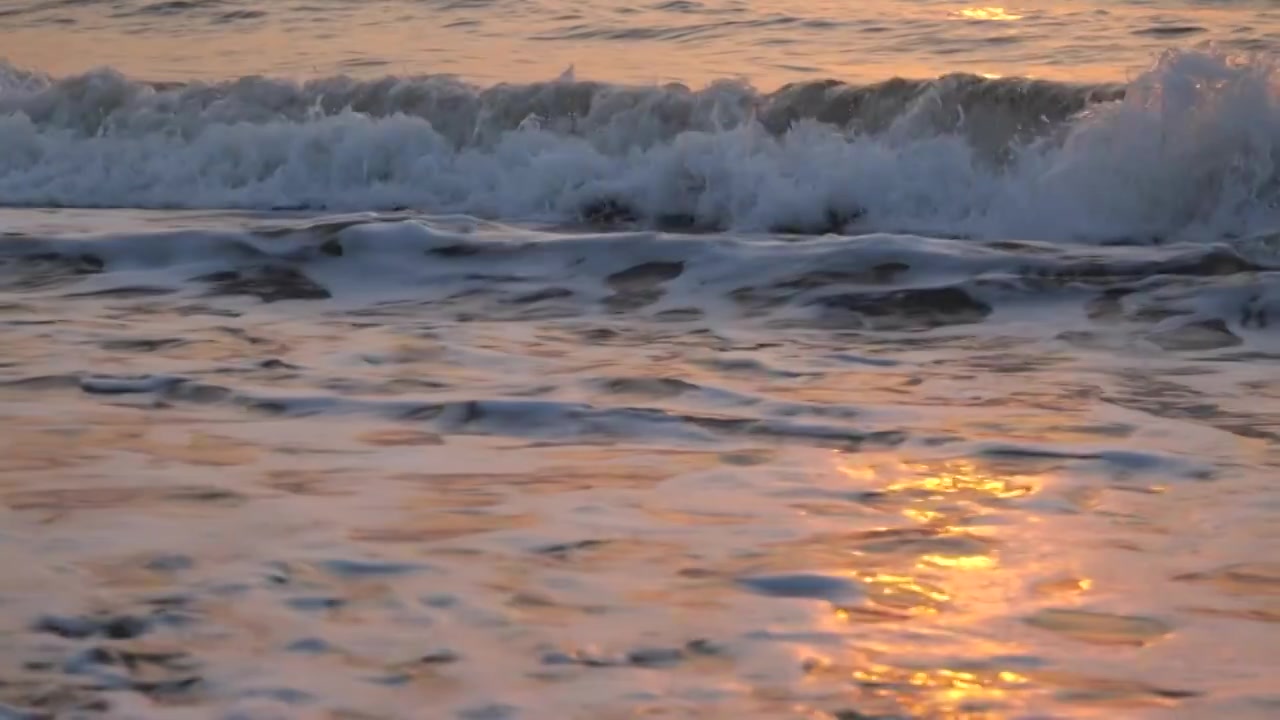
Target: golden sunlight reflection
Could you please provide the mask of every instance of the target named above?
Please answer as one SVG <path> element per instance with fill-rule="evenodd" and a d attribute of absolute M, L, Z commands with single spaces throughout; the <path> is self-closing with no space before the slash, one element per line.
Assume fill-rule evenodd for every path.
<path fill-rule="evenodd" d="M 1013 21 L 1021 19 L 1023 16 L 1006 11 L 1004 7 L 972 7 L 961 10 L 957 13 L 960 17 L 971 20 L 992 21 Z"/>
<path fill-rule="evenodd" d="M 869 613 L 846 607 L 834 609 L 834 621 L 852 624 L 876 620 L 924 622 L 940 629 L 1001 620 L 1019 615 L 1014 599 L 1027 593 L 1026 584 L 1047 569 L 1015 561 L 1006 567 L 1000 550 L 1007 539 L 986 530 L 985 516 L 1017 511 L 1013 503 L 1040 490 L 1047 480 L 1040 474 L 1012 472 L 998 465 L 967 458 L 910 462 L 894 455 L 876 457 L 836 454 L 834 468 L 840 477 L 870 491 L 868 502 L 888 516 L 903 518 L 883 529 L 861 534 L 854 550 L 859 566 L 848 571 L 864 583 L 870 604 L 886 614 L 884 618 L 869 617 Z M 903 676 L 903 668 L 860 669 L 866 682 L 901 683 L 929 690 L 925 701 L 913 690 L 914 701 L 924 702 L 917 710 L 946 713 L 967 703 L 1000 701 L 1008 686 L 1027 683 L 1027 678 L 1009 668 L 975 671 L 951 669 L 914 670 Z M 969 647 L 964 654 L 979 657 L 999 653 L 994 648 Z"/>
<path fill-rule="evenodd" d="M 1031 682 L 1028 677 L 1012 670 L 986 669 L 967 670 L 943 668 L 913 669 L 876 664 L 853 671 L 852 679 L 875 694 L 895 693 L 903 706 L 914 714 L 945 717 L 992 717 L 984 713 L 970 714 L 975 707 L 999 705 L 1007 701 L 1010 691 Z M 911 688 L 911 694 L 905 695 L 900 688 Z"/>
<path fill-rule="evenodd" d="M 873 598 L 880 604 L 889 606 L 893 608 L 913 612 L 934 613 L 943 605 L 953 599 L 946 590 L 908 575 L 888 573 L 871 573 L 859 576 L 867 586 Z"/>
<path fill-rule="evenodd" d="M 1070 488 L 1070 478 L 1059 477 L 1056 466 L 1019 461 L 976 458 L 916 459 L 891 452 L 835 453 L 824 459 L 841 493 L 851 493 L 879 523 L 871 528 L 835 529 L 801 545 L 788 546 L 787 561 L 795 563 L 799 554 L 809 554 L 806 564 L 824 564 L 860 585 L 862 594 L 815 610 L 806 620 L 833 637 L 857 638 L 838 651 L 822 644 L 795 649 L 806 659 L 806 672 L 814 683 L 854 683 L 860 711 L 895 716 L 951 718 L 1002 718 L 1065 686 L 1083 697 L 1093 690 L 1094 678 L 1063 679 L 1059 670 L 1022 661 L 1040 659 L 1024 638 L 1043 632 L 1091 645 L 1138 645 L 1156 642 L 1169 633 L 1165 625 L 1144 616 L 1115 616 L 1076 608 L 1094 589 L 1094 580 L 1078 564 L 1069 546 L 1058 548 L 1052 517 L 1040 515 L 1025 500 L 1048 489 Z M 1160 692 L 1138 684 L 1111 693 L 1110 686 L 1100 685 L 1101 702 L 1150 703 Z M 832 515 L 814 521 L 830 524 Z"/>
<path fill-rule="evenodd" d="M 1009 499 L 1029 494 L 1034 488 L 1031 476 L 999 475 L 981 471 L 973 462 L 965 460 L 953 460 L 936 466 L 920 463 L 904 464 L 904 469 L 913 471 L 914 476 L 891 484 L 885 489 L 890 492 L 909 491 L 923 491 L 932 496 L 943 494 L 954 494 L 978 500 L 985 496 L 994 499 Z"/>
<path fill-rule="evenodd" d="M 924 717 L 955 720 L 1006 717 L 1006 713 L 1024 704 L 1030 696 L 1041 690 L 1039 679 L 1029 671 L 1018 669 L 999 657 L 1025 653 L 1027 648 L 1013 644 L 977 641 L 970 654 L 971 660 L 931 658 L 921 655 L 912 658 L 910 649 L 897 647 L 873 649 L 866 646 L 837 656 L 813 648 L 803 656 L 803 666 L 811 682 L 828 686 L 854 684 L 859 712 L 852 717 Z"/>
<path fill-rule="evenodd" d="M 962 570 L 983 570 L 995 568 L 997 561 L 994 557 L 981 555 L 959 556 L 948 556 L 933 554 L 921 556 L 919 565 L 923 567 L 932 566 Z"/>

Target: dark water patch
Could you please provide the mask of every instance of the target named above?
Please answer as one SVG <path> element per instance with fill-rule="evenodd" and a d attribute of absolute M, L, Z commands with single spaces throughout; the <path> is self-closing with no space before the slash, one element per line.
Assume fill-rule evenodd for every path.
<path fill-rule="evenodd" d="M 580 206 L 576 214 L 577 221 L 589 227 L 607 230 L 641 226 L 668 232 L 703 233 L 727 231 L 730 224 L 728 218 L 706 217 L 686 212 L 645 212 L 626 199 L 615 197 L 605 197 L 587 201 Z M 865 216 L 866 210 L 860 207 L 845 208 L 829 207 L 816 217 L 777 222 L 765 228 L 769 233 L 780 235 L 809 236 L 840 234 L 850 225 Z"/>
<path fill-rule="evenodd" d="M 147 569 L 155 572 L 168 573 L 173 573 L 194 568 L 195 562 L 191 557 L 186 555 L 173 553 L 166 553 L 157 555 L 148 560 L 143 566 Z"/>
<path fill-rule="evenodd" d="M 1280 623 L 1280 608 L 1273 607 L 1226 608 L 1216 607 L 1187 607 L 1187 611 L 1201 615 L 1271 624 Z"/>
<path fill-rule="evenodd" d="M 670 0 L 651 6 L 651 9 L 656 11 L 689 13 L 702 11 L 707 7 L 702 3 L 689 0 Z"/>
<path fill-rule="evenodd" d="M 235 399 L 235 392 L 229 388 L 210 384 L 194 382 L 183 382 L 166 388 L 162 394 L 165 399 L 169 400 L 208 404 L 231 401 Z"/>
<path fill-rule="evenodd" d="M 456 720 L 517 720 L 519 713 L 519 707 L 503 703 L 495 703 L 491 702 L 462 709 L 455 714 Z"/>
<path fill-rule="evenodd" d="M 207 317 L 236 318 L 240 317 L 244 314 L 239 311 L 226 308 L 218 308 L 199 303 L 188 303 L 177 305 L 173 307 L 173 313 L 187 317 L 198 317 L 203 316 Z"/>
<path fill-rule="evenodd" d="M 813 302 L 827 310 L 851 314 L 875 329 L 916 330 L 980 322 L 993 312 L 991 306 L 958 287 L 906 289 L 881 293 L 845 293 L 821 298 Z"/>
<path fill-rule="evenodd" d="M 57 488 L 19 491 L 11 492 L 3 496 L 3 503 L 14 511 L 56 511 L 63 512 L 132 506 L 148 503 L 214 503 L 238 506 L 247 500 L 244 495 L 210 486 L 169 486 L 165 487 L 101 487 L 70 489 Z"/>
<path fill-rule="evenodd" d="M 642 667 L 670 667 L 678 664 L 686 658 L 685 651 L 679 648 L 656 648 L 642 648 L 629 651 L 626 655 L 627 663 L 633 666 Z"/>
<path fill-rule="evenodd" d="M 1177 476 L 1195 480 L 1206 480 L 1214 478 L 1213 469 L 1191 461 L 1149 452 L 1121 450 L 1101 450 L 1093 452 L 1073 452 L 1025 446 L 986 444 L 977 452 L 980 456 L 1011 463 L 1064 460 L 1081 462 L 1083 467 L 1093 465 L 1117 477 L 1127 477 L 1142 473 L 1158 473 L 1166 477 Z"/>
<path fill-rule="evenodd" d="M 266 303 L 290 300 L 316 300 L 332 298 L 331 293 L 301 272 L 293 268 L 281 266 L 267 266 L 254 270 L 236 270 L 224 271 L 196 277 L 193 281 L 206 283 L 212 286 L 209 295 L 246 295 L 256 297 Z"/>
<path fill-rule="evenodd" d="M 102 272 L 106 266 L 105 261 L 99 256 L 88 253 L 66 254 L 46 252 L 21 256 L 22 260 L 28 263 L 44 263 L 60 265 L 77 274 L 94 274 Z"/>
<path fill-rule="evenodd" d="M 984 246 L 1003 252 L 1030 255 L 1054 255 L 1059 250 L 1051 245 L 1021 241 L 999 240 L 983 242 Z"/>
<path fill-rule="evenodd" d="M 81 384 L 81 379 L 78 375 L 70 374 L 63 375 L 48 375 L 24 377 L 0 381 L 0 387 L 12 389 L 31 390 L 51 390 L 75 388 L 79 388 Z"/>
<path fill-rule="evenodd" d="M 541 661 L 543 665 L 574 665 L 591 668 L 637 667 L 644 668 L 666 668 L 678 665 L 687 659 L 692 647 L 703 647 L 696 641 L 692 641 L 685 647 L 646 647 L 613 654 L 608 654 L 585 650 L 575 650 L 570 652 L 554 651 L 543 654 Z"/>
<path fill-rule="evenodd" d="M 717 356 L 700 364 L 718 371 L 742 375 L 749 375 L 767 379 L 795 379 L 805 377 L 817 377 L 817 374 L 800 372 L 771 366 L 754 357 L 732 356 Z M 758 348 L 744 348 L 748 351 Z"/>
<path fill-rule="evenodd" d="M 351 228 L 404 220 L 409 217 L 400 212 L 400 208 L 372 216 L 346 217 L 329 217 L 313 222 L 298 224 L 256 228 L 253 232 L 255 236 L 268 239 L 277 238 L 301 238 L 321 241 L 322 246 L 336 240 L 339 234 Z M 237 248 L 247 253 L 247 258 L 262 257 L 263 253 L 251 245 L 241 244 Z"/>
<path fill-rule="evenodd" d="M 717 458 L 725 465 L 731 465 L 737 468 L 752 468 L 759 465 L 764 465 L 774 460 L 776 453 L 766 450 L 746 450 L 737 452 L 722 452 Z"/>
<path fill-rule="evenodd" d="M 495 0 L 432 0 L 433 3 L 439 3 L 439 9 L 444 11 L 483 9 L 490 7 L 494 4 Z"/>
<path fill-rule="evenodd" d="M 562 300 L 573 297 L 576 294 L 570 289 L 559 287 L 550 287 L 513 297 L 503 301 L 511 304 L 524 305 L 529 305 L 554 300 Z"/>
<path fill-rule="evenodd" d="M 807 290 L 845 284 L 884 284 L 896 281 L 911 268 L 907 263 L 892 261 L 878 264 L 863 270 L 820 270 L 808 272 L 779 282 L 776 287 L 791 290 Z"/>
<path fill-rule="evenodd" d="M 611 295 L 604 299 L 604 305 L 611 313 L 627 313 L 645 308 L 659 301 L 663 295 L 663 290 L 655 288 L 617 293 Z"/>
<path fill-rule="evenodd" d="M 1097 645 L 1144 646 L 1163 638 L 1172 633 L 1173 629 L 1170 625 L 1158 619 L 1138 616 L 1128 616 L 1074 609 L 1044 609 L 1023 619 L 1029 625 L 1086 643 Z"/>
<path fill-rule="evenodd" d="M 1256 330 L 1264 330 L 1270 327 L 1271 321 L 1270 309 L 1261 296 L 1254 296 L 1247 301 L 1241 311 L 1240 322 L 1241 327 Z"/>
<path fill-rule="evenodd" d="M 314 655 L 323 654 L 332 651 L 333 647 L 329 643 L 322 639 L 318 638 L 303 638 L 292 642 L 285 646 L 284 651 L 293 653 Z"/>
<path fill-rule="evenodd" d="M 181 338 L 148 338 L 146 339 L 119 339 L 102 341 L 99 345 L 102 349 L 107 350 L 125 352 L 153 352 L 187 345 L 191 341 Z"/>
<path fill-rule="evenodd" d="M 62 713 L 92 714 L 96 715 L 110 710 L 110 703 L 104 699 L 92 696 L 84 690 L 77 688 L 56 688 L 42 682 L 39 688 L 8 682 L 7 694 L 19 695 L 25 706 L 0 702 L 0 720 L 54 720 Z"/>
<path fill-rule="evenodd" d="M 1095 436 L 1121 439 L 1130 437 L 1138 431 L 1138 427 L 1132 424 L 1124 423 L 1104 424 L 1060 425 L 1048 428 L 1049 432 L 1068 434 Z"/>
<path fill-rule="evenodd" d="M 1125 386 L 1122 391 L 1108 394 L 1102 399 L 1117 406 L 1165 418 L 1196 421 L 1222 431 L 1249 438 L 1280 440 L 1280 436 L 1267 428 L 1274 427 L 1274 421 L 1263 415 L 1228 410 L 1194 389 L 1180 384 L 1161 380 L 1154 376 L 1131 373 L 1124 378 Z"/>
<path fill-rule="evenodd" d="M 695 308 L 672 308 L 674 309 L 664 310 L 657 313 L 653 316 L 656 321 L 663 322 L 690 322 L 700 320 L 706 315 L 701 309 Z"/>
<path fill-rule="evenodd" d="M 678 278 L 684 271 L 685 265 L 683 261 L 655 261 L 640 264 L 614 273 L 608 276 L 605 281 L 606 285 L 612 289 L 619 292 L 647 289 L 659 284 Z"/>
<path fill-rule="evenodd" d="M 762 438 L 771 438 L 777 441 L 800 441 L 819 446 L 837 449 L 856 450 L 869 446 L 884 447 L 893 447 L 905 442 L 906 434 L 900 431 L 889 430 L 864 432 L 838 426 L 804 425 L 753 419 L 686 415 L 671 416 L 690 424 L 731 436 L 739 435 Z"/>
<path fill-rule="evenodd" d="M 124 394 L 162 392 L 186 381 L 186 378 L 179 376 L 153 375 L 142 375 L 138 376 L 90 376 L 80 378 L 79 384 L 82 391 L 92 394 Z"/>
<path fill-rule="evenodd" d="M 782 410 L 779 418 L 678 413 L 652 407 L 609 407 L 531 399 L 478 400 L 437 403 L 403 399 L 355 399 L 330 396 L 275 398 L 240 394 L 229 388 L 192 382 L 176 376 L 143 376 L 135 378 L 82 378 L 81 385 L 86 392 L 108 394 L 141 393 L 155 395 L 157 400 L 205 403 L 227 403 L 254 412 L 296 418 L 335 413 L 358 413 L 409 422 L 434 422 L 441 430 L 466 434 L 527 436 L 550 433 L 559 437 L 588 438 L 646 437 L 678 435 L 686 440 L 717 441 L 717 436 L 763 438 L 783 443 L 797 442 L 816 446 L 852 450 L 870 446 L 891 447 L 905 442 L 906 434 L 898 430 L 868 430 L 850 427 L 841 422 L 805 423 L 786 419 L 797 414 L 814 414 L 808 404 Z M 670 397 L 699 387 L 661 378 L 652 380 L 625 379 L 605 389 L 613 394 Z M 818 413 L 840 421 L 852 417 L 848 412 Z M 803 376 L 779 371 L 778 378 Z M 736 364 L 754 362 L 743 357 Z"/>
<path fill-rule="evenodd" d="M 806 236 L 829 235 L 837 235 L 842 233 L 849 225 L 865 216 L 866 210 L 862 208 L 843 209 L 827 208 L 819 218 L 808 219 L 799 221 L 776 223 L 769 226 L 768 231 L 773 234 Z"/>
<path fill-rule="evenodd" d="M 163 0 L 165 1 L 146 4 L 127 12 L 120 14 L 124 16 L 137 16 L 141 15 L 164 16 L 182 14 L 197 10 L 218 7 L 225 4 L 225 0 Z"/>
<path fill-rule="evenodd" d="M 578 213 L 578 219 L 587 225 L 608 228 L 626 224 L 631 224 L 639 222 L 641 215 L 631 206 L 622 200 L 613 198 L 603 198 L 587 202 L 580 207 Z"/>
<path fill-rule="evenodd" d="M 387 561 L 333 559 L 318 563 L 319 568 L 332 575 L 348 578 L 355 578 L 403 575 L 431 570 L 430 566 L 414 563 Z"/>
<path fill-rule="evenodd" d="M 1084 308 L 1087 317 L 1091 320 L 1101 322 L 1116 321 L 1122 319 L 1125 315 L 1124 299 L 1135 292 L 1135 288 L 1108 288 L 1101 294 L 1086 301 Z"/>
<path fill-rule="evenodd" d="M 288 705 L 308 704 L 315 700 L 315 695 L 293 688 L 281 687 L 279 688 L 253 688 L 243 691 L 240 696 L 246 698 L 258 698 L 271 700 Z"/>
<path fill-rule="evenodd" d="M 450 593 L 437 593 L 420 598 L 420 602 L 427 607 L 438 608 L 449 608 L 457 606 L 460 601 L 459 597 Z"/>
<path fill-rule="evenodd" d="M 286 599 L 285 604 L 290 608 L 305 612 L 319 612 L 339 609 L 345 605 L 346 601 L 341 598 L 322 596 L 306 596 Z"/>
<path fill-rule="evenodd" d="M 527 280 L 526 276 L 511 274 L 477 273 L 469 273 L 462 276 L 466 281 L 489 283 L 495 284 L 502 283 L 512 283 L 521 282 Z M 484 294 L 486 289 L 473 288 L 464 292 L 460 297 L 469 297 Z"/>
<path fill-rule="evenodd" d="M 609 540 L 589 539 L 579 541 L 553 544 L 533 549 L 537 554 L 562 560 L 567 560 L 580 551 L 601 547 L 609 543 Z"/>
<path fill-rule="evenodd" d="M 340 241 L 335 238 L 331 238 L 322 243 L 318 246 L 318 250 L 321 254 L 333 257 L 341 257 L 345 255 L 345 250 Z"/>
<path fill-rule="evenodd" d="M 980 456 L 997 459 L 1028 460 L 1094 460 L 1099 459 L 1101 455 L 1090 453 L 1077 453 L 1040 448 L 998 444 L 985 446 L 979 452 Z"/>
<path fill-rule="evenodd" d="M 685 268 L 683 261 L 654 261 L 640 264 L 614 273 L 606 277 L 605 284 L 615 292 L 604 300 L 605 306 L 614 312 L 624 312 L 636 310 L 657 302 L 664 294 L 661 285 L 680 276 Z"/>
<path fill-rule="evenodd" d="M 131 615 L 111 616 L 68 616 L 46 615 L 39 618 L 33 625 L 34 630 L 70 639 L 81 639 L 97 636 L 112 639 L 126 639 L 135 638 L 145 634 L 151 629 L 152 625 L 147 619 Z"/>
<path fill-rule="evenodd" d="M 688 392 L 695 392 L 701 389 L 698 385 L 677 378 L 663 377 L 624 377 L 605 380 L 601 382 L 603 389 L 610 394 L 638 396 L 650 398 L 668 398 L 675 397 Z"/>
<path fill-rule="evenodd" d="M 175 294 L 176 290 L 171 288 L 143 286 L 128 286 L 124 287 L 69 293 L 62 296 L 68 298 L 94 298 L 131 299 L 161 296 Z"/>
<path fill-rule="evenodd" d="M 244 9 L 242 10 L 235 10 L 220 14 L 215 18 L 215 22 L 222 23 L 227 23 L 264 18 L 269 14 L 263 10 L 256 10 Z"/>
<path fill-rule="evenodd" d="M 445 258 L 456 258 L 471 257 L 482 253 L 487 250 L 478 244 L 472 243 L 459 243 L 435 248 L 427 250 L 427 254 L 438 257 Z"/>
<path fill-rule="evenodd" d="M 169 671 L 188 672 L 198 665 L 194 658 L 185 652 L 177 651 L 159 651 L 141 650 L 115 646 L 91 646 L 74 654 L 63 663 L 62 670 L 70 674 L 78 674 L 92 671 L 95 666 L 111 666 L 124 668 L 132 672 L 144 671 L 150 668 L 157 668 Z"/>
<path fill-rule="evenodd" d="M 1210 278 L 1266 271 L 1268 268 L 1243 256 L 1236 249 L 1229 247 L 1215 247 L 1205 250 L 1193 250 L 1162 260 L 1130 260 L 1096 259 L 1059 261 L 1052 264 L 1025 268 L 1019 273 L 1024 277 L 1046 280 L 1058 284 L 1072 284 L 1113 285 L 1140 281 L 1158 277 Z M 1112 292 L 1132 292 L 1132 289 L 1118 288 Z"/>
<path fill-rule="evenodd" d="M 755 593 L 772 597 L 814 599 L 837 601 L 860 597 L 864 594 L 860 583 L 841 577 L 810 573 L 798 573 L 796 574 L 766 575 L 740 578 L 738 584 Z"/>
<path fill-rule="evenodd" d="M 8 320 L 3 322 L 3 325 L 15 327 L 36 326 L 44 326 L 56 324 L 59 321 L 53 320 L 34 319 L 30 320 Z"/>
<path fill-rule="evenodd" d="M 462 660 L 462 655 L 455 651 L 449 648 L 438 648 L 423 653 L 409 661 L 408 665 L 431 666 L 436 666 L 449 665 L 458 662 Z"/>
<path fill-rule="evenodd" d="M 9 269 L 13 277 L 0 278 L 5 289 L 16 291 L 34 291 L 70 283 L 85 276 L 99 274 L 105 271 L 106 263 L 96 255 L 85 253 L 32 252 L 0 258 L 0 270 Z"/>
<path fill-rule="evenodd" d="M 1163 38 L 1168 39 L 1185 37 L 1191 35 L 1207 32 L 1206 28 L 1200 26 L 1188 25 L 1158 25 L 1132 31 L 1133 36 L 1141 36 Z"/>
<path fill-rule="evenodd" d="M 1226 594 L 1248 596 L 1280 596 L 1280 562 L 1268 561 L 1257 561 L 1232 564 L 1209 570 L 1181 574 L 1173 577 L 1175 581 L 1196 583 L 1209 585 Z"/>
<path fill-rule="evenodd" d="M 1101 707 L 1113 707 L 1120 713 L 1135 706 L 1152 705 L 1165 706 L 1173 702 L 1204 696 L 1203 692 L 1187 689 L 1163 687 L 1121 678 L 1089 676 L 1045 669 L 1028 673 L 1030 679 L 1056 689 L 1054 693 L 1055 699 L 1065 703 Z"/>
<path fill-rule="evenodd" d="M 1223 320 L 1214 318 L 1188 323 L 1171 329 L 1154 332 L 1148 335 L 1148 339 L 1163 349 L 1171 351 L 1197 351 L 1214 350 L 1238 346 L 1244 342 L 1241 338 L 1235 335 Z"/>
<path fill-rule="evenodd" d="M 448 648 L 431 651 L 409 661 L 396 663 L 388 668 L 388 672 L 367 677 L 365 681 L 375 684 L 391 687 L 397 687 L 409 684 L 417 677 L 421 675 L 424 668 L 450 664 L 462 658 Z"/>

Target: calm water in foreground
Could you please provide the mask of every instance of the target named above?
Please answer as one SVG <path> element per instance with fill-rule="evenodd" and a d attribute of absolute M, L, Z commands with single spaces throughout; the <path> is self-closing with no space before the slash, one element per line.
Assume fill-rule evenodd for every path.
<path fill-rule="evenodd" d="M 1274 58 L 1280 15 L 1266 2 L 1035 2 L 999 9 L 938 2 L 409 3 L 61 2 L 0 1 L 0 268 L 0 718 L 413 718 L 504 719 L 1277 718 L 1280 702 L 1280 72 Z"/>

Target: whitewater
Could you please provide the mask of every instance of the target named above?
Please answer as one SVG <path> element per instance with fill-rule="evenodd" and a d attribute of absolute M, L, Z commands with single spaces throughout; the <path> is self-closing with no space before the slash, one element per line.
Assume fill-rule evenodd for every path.
<path fill-rule="evenodd" d="M 697 91 L 682 87 L 630 87 L 562 79 L 537 84 L 481 88 L 450 78 L 319 79 L 301 83 L 265 78 L 173 85 L 139 82 L 108 69 L 59 80 L 0 66 L 0 202 L 8 206 L 352 211 L 405 209 L 527 222 L 574 223 L 625 220 L 654 228 L 747 231 L 906 231 L 1054 240 L 1209 237 L 1267 232 L 1277 226 L 1276 152 L 1280 129 L 1275 61 L 1173 52 L 1126 87 L 951 75 L 930 81 L 891 81 L 862 87 L 832 82 L 797 83 L 763 94 L 742 83 L 722 82 Z"/>
<path fill-rule="evenodd" d="M 1280 714 L 1280 489 L 1280 15 L 1252 0 L 1044 3 L 998 8 L 940 2 L 536 2 L 0 2 L 0 380 L 0 718 L 605 720 L 630 717 L 846 720 L 1054 718 L 1271 718 Z"/>

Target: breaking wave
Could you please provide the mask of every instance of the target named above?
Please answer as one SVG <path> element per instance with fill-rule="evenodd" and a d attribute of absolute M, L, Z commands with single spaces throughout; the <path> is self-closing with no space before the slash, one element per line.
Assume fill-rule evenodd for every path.
<path fill-rule="evenodd" d="M 563 78 L 545 83 L 479 88 L 445 76 L 366 81 L 340 77 L 300 83 L 257 77 L 212 84 L 150 84 L 106 69 L 60 80 L 0 64 L 0 205 L 21 206 L 352 211 L 402 209 L 522 222 L 794 233 L 899 232 L 1044 240 L 1218 239 L 1273 230 L 1280 224 L 1280 67 L 1270 58 L 1172 51 L 1130 84 L 1084 86 L 1033 80 L 952 75 L 928 81 L 893 80 L 865 87 L 832 81 L 792 84 L 768 95 L 731 81 L 696 90 L 681 86 L 628 87 Z"/>

